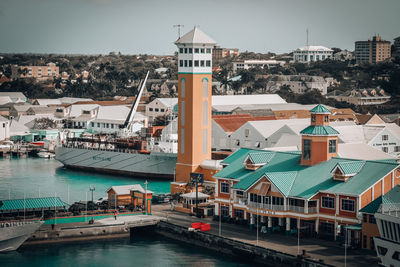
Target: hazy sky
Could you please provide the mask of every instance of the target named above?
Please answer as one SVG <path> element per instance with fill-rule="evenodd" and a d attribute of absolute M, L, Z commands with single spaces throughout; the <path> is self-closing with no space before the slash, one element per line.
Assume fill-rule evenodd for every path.
<path fill-rule="evenodd" d="M 310 32 L 310 44 L 354 50 L 354 40 L 366 40 L 377 32 L 385 39 L 393 42 L 393 38 L 400 36 L 400 0 L 195 0 L 12 0 L 0 0 L 0 53 L 21 52 L 56 53 L 84 53 L 95 54 L 113 51 L 129 54 L 171 54 L 176 50 L 173 43 L 177 38 L 177 29 L 173 28 L 173 24 L 184 24 L 183 33 L 192 29 L 194 25 L 199 25 L 201 29 L 223 47 L 232 47 L 250 51 L 263 52 L 271 51 L 277 53 L 288 52 L 306 43 L 306 27 Z"/>

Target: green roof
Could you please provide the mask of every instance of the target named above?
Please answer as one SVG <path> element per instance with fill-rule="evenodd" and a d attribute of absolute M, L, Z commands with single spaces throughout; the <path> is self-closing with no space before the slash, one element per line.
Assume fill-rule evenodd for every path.
<path fill-rule="evenodd" d="M 288 152 L 274 152 L 262 150 L 250 149 L 240 149 L 225 160 L 228 165 L 213 177 L 219 178 L 234 179 L 240 181 L 233 186 L 234 189 L 246 190 L 265 175 L 284 195 L 308 199 L 321 191 L 331 193 L 339 193 L 353 195 L 359 195 L 369 188 L 382 178 L 399 166 L 397 163 L 381 161 L 364 161 L 341 158 L 332 158 L 327 161 L 311 166 L 300 166 L 301 154 Z M 247 170 L 243 163 L 250 153 L 256 153 L 275 154 L 267 163 L 256 170 Z M 332 170 L 340 163 L 347 170 L 359 170 L 356 174 L 344 182 L 333 179 Z"/>
<path fill-rule="evenodd" d="M 64 202 L 58 197 L 44 197 L 42 198 L 30 198 L 22 199 L 6 200 L 2 200 L 2 204 L 0 207 L 0 211 L 20 210 L 24 210 L 24 208 L 27 210 L 38 209 L 55 207 L 64 207 L 69 206 L 68 204 Z"/>
<path fill-rule="evenodd" d="M 330 126 L 312 125 L 311 125 L 301 131 L 300 133 L 306 135 L 339 135 L 339 132 Z"/>
<path fill-rule="evenodd" d="M 270 152 L 271 153 L 259 152 L 255 152 L 257 153 L 252 152 L 248 154 L 249 159 L 255 164 L 265 164 L 269 162 L 275 154 L 276 153 Z"/>
<path fill-rule="evenodd" d="M 365 163 L 365 161 L 350 161 L 346 162 L 341 162 L 337 163 L 337 164 L 332 171 L 333 172 L 336 168 L 340 168 L 340 169 L 345 176 L 349 175 L 353 175 L 358 173 L 364 165 Z"/>
<path fill-rule="evenodd" d="M 396 184 L 396 186 L 384 195 L 379 197 L 361 209 L 360 212 L 365 213 L 373 214 L 377 212 L 381 204 L 387 204 L 400 203 L 400 186 Z"/>
<path fill-rule="evenodd" d="M 319 114 L 331 114 L 330 110 L 323 106 L 324 105 L 319 104 L 318 105 L 314 107 L 314 108 L 310 110 L 310 113 Z"/>

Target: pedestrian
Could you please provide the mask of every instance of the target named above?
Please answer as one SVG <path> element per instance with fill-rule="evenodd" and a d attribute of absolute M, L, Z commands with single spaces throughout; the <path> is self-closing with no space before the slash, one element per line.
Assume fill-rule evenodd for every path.
<path fill-rule="evenodd" d="M 115 221 L 117 218 L 117 211 L 115 209 L 114 214 Z"/>

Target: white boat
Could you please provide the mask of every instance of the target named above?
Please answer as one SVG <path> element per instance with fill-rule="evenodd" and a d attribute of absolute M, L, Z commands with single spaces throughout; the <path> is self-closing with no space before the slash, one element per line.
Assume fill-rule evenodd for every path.
<path fill-rule="evenodd" d="M 381 204 L 381 205 L 377 213 L 374 214 L 379 231 L 380 235 L 379 237 L 374 237 L 374 242 L 377 253 L 381 260 L 381 264 L 385 266 L 400 266 L 400 203 L 388 204 Z"/>
<path fill-rule="evenodd" d="M 25 222 L 4 222 L 0 223 L 0 252 L 13 251 L 18 249 L 22 243 L 26 241 L 45 221 L 27 221 Z"/>
<path fill-rule="evenodd" d="M 55 154 L 50 152 L 46 150 L 40 150 L 37 154 L 38 157 L 50 159 L 51 158 L 55 158 Z"/>

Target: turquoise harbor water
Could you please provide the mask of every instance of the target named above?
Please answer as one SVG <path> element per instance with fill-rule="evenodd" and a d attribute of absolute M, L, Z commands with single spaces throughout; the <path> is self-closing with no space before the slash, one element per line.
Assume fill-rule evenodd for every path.
<path fill-rule="evenodd" d="M 14 159 L 0 159 L 0 199 L 7 199 L 11 196 L 11 199 L 24 198 L 24 193 L 27 198 L 41 196 L 41 197 L 58 195 L 64 201 L 70 203 L 81 200 L 85 202 L 86 198 L 91 201 L 91 193 L 88 186 L 95 186 L 94 199 L 107 196 L 105 191 L 110 187 L 114 185 L 140 184 L 144 187 L 145 179 L 126 176 L 110 175 L 87 172 L 75 171 L 64 168 L 62 164 L 55 159 L 30 158 Z M 148 180 L 148 189 L 156 193 L 165 193 L 169 192 L 169 180 Z"/>
<path fill-rule="evenodd" d="M 206 250 L 154 236 L 134 236 L 133 238 L 108 241 L 98 241 L 70 244 L 41 246 L 21 248 L 17 251 L 9 253 L 0 253 L 0 266 L 142 266 L 246 266 L 237 261 Z M 69 193 L 70 203 L 81 200 L 85 200 L 87 196 L 91 200 L 91 194 L 89 190 L 90 185 L 96 186 L 95 198 L 106 196 L 105 190 L 114 185 L 122 185 L 139 183 L 143 185 L 145 180 L 140 178 L 106 175 L 87 172 L 73 171 L 63 168 L 62 164 L 55 160 L 47 160 L 39 158 L 27 158 L 23 159 L 0 159 L 0 199 L 17 198 L 29 197 L 46 196 L 54 196 L 55 193 L 67 202 Z M 169 180 L 149 180 L 148 188 L 156 193 L 167 193 L 169 189 Z"/>

